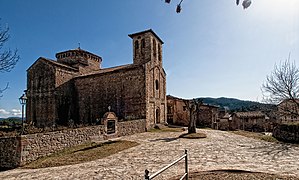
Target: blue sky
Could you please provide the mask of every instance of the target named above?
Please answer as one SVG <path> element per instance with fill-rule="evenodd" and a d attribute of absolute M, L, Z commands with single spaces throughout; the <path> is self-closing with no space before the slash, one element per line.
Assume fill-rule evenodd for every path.
<path fill-rule="evenodd" d="M 9 82 L 10 89 L 4 92 L 0 102 L 0 117 L 5 117 L 13 115 L 20 115 L 20 107 L 18 99 L 26 88 L 26 69 L 41 56 L 54 59 L 56 52 L 77 48 L 80 41 L 81 48 L 99 55 L 103 58 L 103 67 L 108 67 L 125 64 L 132 63 L 132 40 L 126 35 L 151 28 L 158 34 L 165 43 L 163 47 L 163 61 L 167 76 L 167 94 L 185 98 L 202 97 L 230 97 L 248 100 L 259 101 L 263 98 L 260 88 L 266 77 L 272 70 L 275 64 L 286 59 L 289 53 L 298 66 L 299 58 L 299 0 L 252 0 L 252 5 L 244 11 L 241 6 L 235 6 L 235 0 L 183 0 L 182 11 L 179 15 L 174 11 L 179 0 L 173 0 L 170 5 L 161 0 L 116 0 L 112 1 L 96 0 L 53 0 L 49 1 L 31 0 L 0 0 L 0 16 L 2 26 L 9 25 L 11 38 L 4 48 L 18 48 L 21 58 L 18 64 L 10 73 L 0 73 L 0 87 L 4 87 Z"/>

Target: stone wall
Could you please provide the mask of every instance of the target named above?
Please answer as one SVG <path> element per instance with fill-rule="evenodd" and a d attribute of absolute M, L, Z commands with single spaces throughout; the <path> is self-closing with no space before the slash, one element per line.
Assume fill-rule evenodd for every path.
<path fill-rule="evenodd" d="M 299 143 L 299 125 L 294 125 L 280 124 L 275 127 L 273 131 L 273 137 L 281 141 L 295 143 Z"/>
<path fill-rule="evenodd" d="M 16 167 L 20 165 L 20 158 L 21 154 L 20 142 L 20 137 L 3 137 L 1 138 L 0 139 L 0 170 L 3 169 L 7 168 Z"/>
<path fill-rule="evenodd" d="M 113 137 L 130 135 L 132 134 L 145 132 L 146 119 L 142 119 L 140 120 L 134 120 L 130 121 L 118 122 L 117 129 L 117 134 L 111 136 L 106 134 L 104 125 L 92 126 L 82 128 L 63 130 L 61 131 L 23 135 L 20 137 L 6 137 L 0 138 L 0 168 L 12 168 L 24 165 L 41 157 L 46 156 L 66 148 L 86 143 L 95 140 L 105 140 Z"/>
<path fill-rule="evenodd" d="M 22 165 L 37 159 L 37 158 L 49 155 L 53 153 L 61 150 L 68 147 L 74 146 L 85 143 L 91 140 L 95 137 L 103 138 L 104 134 L 104 128 L 103 124 L 98 126 L 94 126 L 74 129 L 65 130 L 61 131 L 44 133 L 31 134 L 22 136 L 21 139 L 22 150 L 21 153 L 21 165 Z"/>
<path fill-rule="evenodd" d="M 208 127 L 213 128 L 214 123 L 218 118 L 218 108 L 216 107 L 215 106 L 202 104 L 203 105 L 200 105 L 198 114 L 197 115 L 197 120 L 196 125 L 200 127 Z"/>
<path fill-rule="evenodd" d="M 26 118 L 35 124 L 36 126 L 40 127 L 44 124 L 47 124 L 50 120 L 50 122 L 55 121 L 55 111 L 54 100 L 53 95 L 54 97 L 55 81 L 55 67 L 50 64 L 46 59 L 41 58 L 27 70 L 27 96 L 28 100 L 26 106 Z"/>
<path fill-rule="evenodd" d="M 75 83 L 76 92 L 75 97 L 77 97 L 78 105 L 78 119 L 74 119 L 79 123 L 94 123 L 98 119 L 102 117 L 107 111 L 109 106 L 111 107 L 111 111 L 115 112 L 116 116 L 120 119 L 132 120 L 135 119 L 143 119 L 146 117 L 145 88 L 145 75 L 143 66 L 139 65 L 138 66 L 130 65 L 131 66 L 120 68 L 113 68 L 105 70 L 106 72 L 86 76 L 82 76 L 74 79 Z"/>
<path fill-rule="evenodd" d="M 119 138 L 121 136 L 131 135 L 137 133 L 141 133 L 146 131 L 146 119 L 141 119 L 143 120 L 136 120 L 130 121 L 118 122 L 118 134 Z"/>
<path fill-rule="evenodd" d="M 167 98 L 167 123 L 177 125 L 188 126 L 190 117 L 190 112 L 186 106 L 186 104 L 184 103 L 184 99 L 183 99 L 168 95 Z M 185 101 L 189 101 L 190 100 L 185 100 Z"/>

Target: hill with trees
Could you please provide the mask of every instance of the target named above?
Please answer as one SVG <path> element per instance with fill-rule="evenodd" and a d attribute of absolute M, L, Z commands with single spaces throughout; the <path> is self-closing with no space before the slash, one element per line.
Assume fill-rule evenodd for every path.
<path fill-rule="evenodd" d="M 221 108 L 223 108 L 230 112 L 243 111 L 262 111 L 266 113 L 276 109 L 276 106 L 272 104 L 266 104 L 252 101 L 248 101 L 231 98 L 222 97 L 218 98 L 203 97 L 199 98 L 196 98 L 200 100 L 205 104 L 214 105 L 214 106 L 218 106 Z"/>

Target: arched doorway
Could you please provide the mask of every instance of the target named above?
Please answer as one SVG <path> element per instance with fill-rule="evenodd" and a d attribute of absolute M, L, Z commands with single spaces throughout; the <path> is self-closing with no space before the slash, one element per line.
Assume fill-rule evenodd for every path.
<path fill-rule="evenodd" d="M 160 123 L 160 109 L 158 109 L 160 108 L 156 109 L 156 123 Z"/>

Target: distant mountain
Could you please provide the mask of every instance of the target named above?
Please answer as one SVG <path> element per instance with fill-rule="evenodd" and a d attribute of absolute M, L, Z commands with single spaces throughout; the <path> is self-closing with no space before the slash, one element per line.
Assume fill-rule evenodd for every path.
<path fill-rule="evenodd" d="M 0 121 L 8 120 L 9 121 L 21 121 L 23 120 L 19 117 L 10 117 L 6 118 L 0 118 Z"/>
<path fill-rule="evenodd" d="M 211 105 L 219 106 L 220 108 L 224 108 L 231 112 L 234 111 L 259 111 L 268 112 L 272 110 L 276 109 L 276 106 L 272 104 L 266 104 L 252 101 L 248 101 L 231 98 L 227 98 L 225 97 L 217 98 L 203 97 L 201 98 L 196 98 L 203 101 L 203 103 Z"/>

